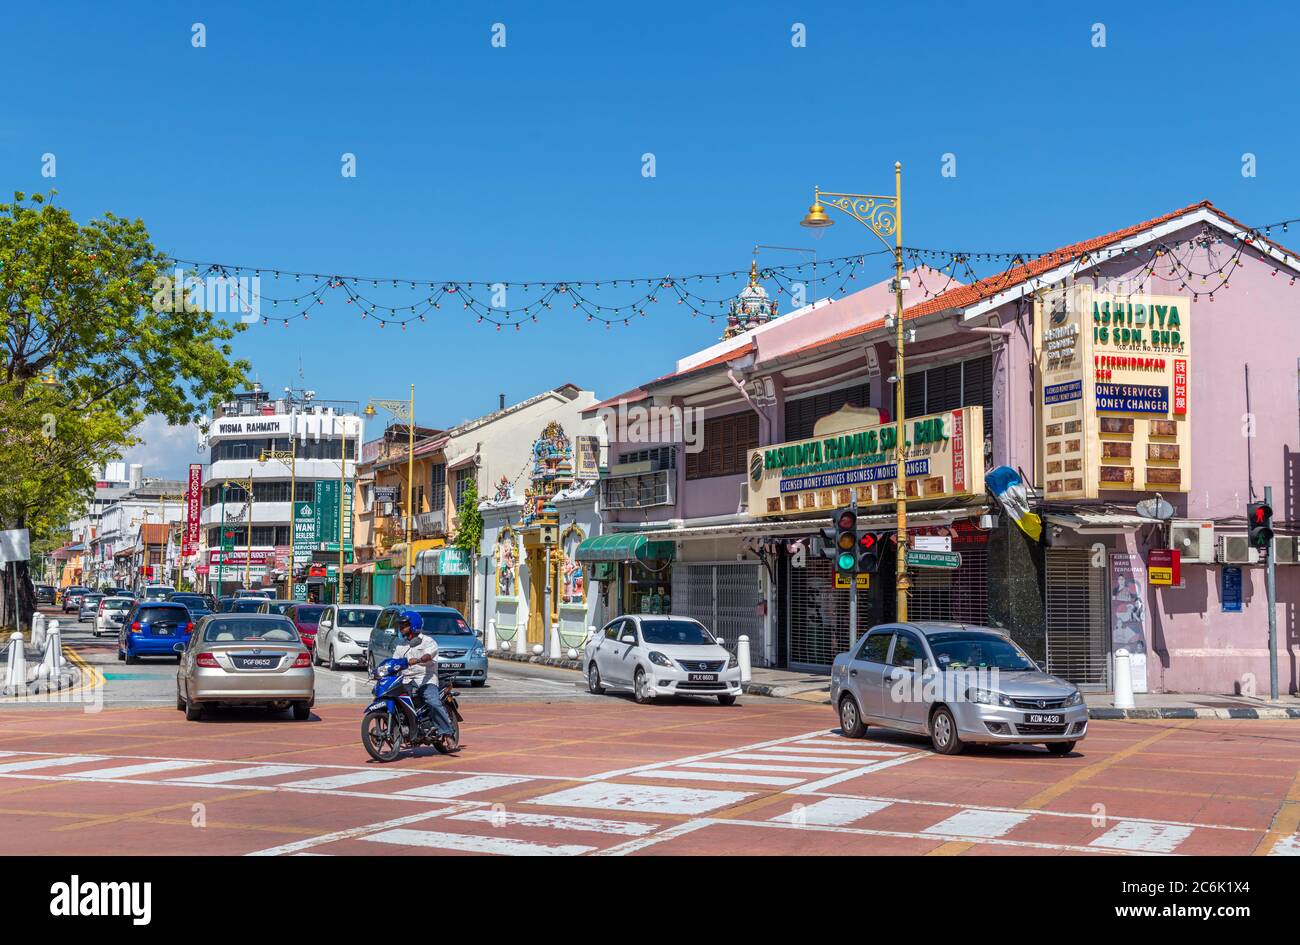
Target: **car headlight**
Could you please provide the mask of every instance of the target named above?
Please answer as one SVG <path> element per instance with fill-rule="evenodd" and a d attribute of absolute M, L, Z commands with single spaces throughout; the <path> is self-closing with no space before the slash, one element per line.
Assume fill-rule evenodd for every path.
<path fill-rule="evenodd" d="M 1081 694 L 1077 689 L 1073 693 L 1064 700 L 1063 705 L 1067 707 L 1078 705 L 1083 702 L 1083 698 Z"/>
<path fill-rule="evenodd" d="M 343 631 L 338 631 L 337 637 L 340 642 L 347 643 L 352 643 L 352 638 Z"/>
<path fill-rule="evenodd" d="M 480 646 L 475 648 L 472 652 L 472 658 L 480 658 L 484 657 L 486 652 L 484 647 Z"/>
<path fill-rule="evenodd" d="M 732 668 L 736 668 L 738 664 L 737 656 L 733 653 L 729 655 L 727 666 L 728 669 Z"/>
<path fill-rule="evenodd" d="M 651 651 L 648 655 L 649 660 L 656 665 L 666 667 L 672 667 L 672 662 L 664 653 L 657 651 Z"/>
<path fill-rule="evenodd" d="M 1009 707 L 1014 707 L 1014 703 L 1011 698 L 1003 694 L 988 690 L 973 688 L 967 690 L 967 699 L 976 703 Z"/>

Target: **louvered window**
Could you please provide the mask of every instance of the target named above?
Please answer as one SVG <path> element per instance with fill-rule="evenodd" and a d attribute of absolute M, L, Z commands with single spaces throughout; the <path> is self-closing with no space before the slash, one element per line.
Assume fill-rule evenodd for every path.
<path fill-rule="evenodd" d="M 748 411 L 705 420 L 700 451 L 686 453 L 686 476 L 687 480 L 739 474 L 744 473 L 748 450 L 759 447 L 759 424 L 757 414 Z"/>
<path fill-rule="evenodd" d="M 847 405 L 861 407 L 872 406 L 870 399 L 870 385 L 865 383 L 856 386 L 848 387 L 787 401 L 785 405 L 785 440 L 790 441 L 811 438 L 817 421 Z"/>

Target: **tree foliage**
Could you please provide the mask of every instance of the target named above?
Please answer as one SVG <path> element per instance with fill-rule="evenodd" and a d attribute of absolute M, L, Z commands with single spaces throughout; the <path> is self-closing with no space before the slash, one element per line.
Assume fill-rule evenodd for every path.
<path fill-rule="evenodd" d="M 453 545 L 462 550 L 471 558 L 475 558 L 479 555 L 483 532 L 483 518 L 480 510 L 476 483 L 471 478 L 463 494 L 457 510 L 457 527 Z"/>

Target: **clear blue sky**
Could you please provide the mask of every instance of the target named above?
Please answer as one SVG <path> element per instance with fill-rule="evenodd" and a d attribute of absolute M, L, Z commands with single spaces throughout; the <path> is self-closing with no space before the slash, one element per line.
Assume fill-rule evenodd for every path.
<path fill-rule="evenodd" d="M 1300 27 L 1295 5 L 1190 2 L 1058 4 L 661 3 L 8 3 L 0 14 L 0 62 L 6 93 L 0 116 L 0 175 L 5 191 L 59 189 L 59 200 L 83 220 L 107 210 L 144 219 L 161 248 L 182 257 L 348 273 L 490 280 L 620 277 L 747 268 L 754 242 L 814 245 L 797 224 L 816 182 L 832 190 L 889 190 L 894 160 L 904 162 L 906 243 L 967 249 L 1044 249 L 1110 230 L 1206 197 L 1252 224 L 1300 215 L 1292 48 Z M 303 380 L 323 397 L 403 396 L 413 380 L 422 423 L 447 425 L 567 380 L 610 395 L 670 369 L 674 358 L 714 341 L 721 328 L 664 303 L 630 328 L 607 330 L 556 309 L 539 325 L 497 333 L 452 305 L 404 334 L 363 322 L 338 294 L 306 323 L 252 328 L 236 344 L 268 389 Z M 841 224 L 816 245 L 823 257 L 876 248 L 862 227 Z M 357 178 L 340 175 L 342 153 L 357 155 Z M 57 179 L 41 177 L 41 155 L 57 156 Z M 806 24 L 807 48 L 791 47 L 794 23 Z M 206 25 L 206 49 L 190 45 L 195 21 Z M 656 155 L 657 177 L 641 176 L 641 155 Z M 1257 155 L 1257 177 L 1241 175 L 1244 152 Z M 956 155 L 957 177 L 940 176 L 944 153 Z M 490 45 L 496 22 L 506 25 L 506 48 Z M 1092 46 L 1093 23 L 1105 24 L 1106 48 Z M 886 276 L 882 258 L 869 275 Z"/>

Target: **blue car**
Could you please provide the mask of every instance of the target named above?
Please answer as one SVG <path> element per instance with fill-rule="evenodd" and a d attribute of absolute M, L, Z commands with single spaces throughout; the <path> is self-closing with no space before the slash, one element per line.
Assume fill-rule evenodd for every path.
<path fill-rule="evenodd" d="M 195 593 L 179 592 L 170 600 L 174 603 L 179 603 L 186 607 L 191 616 L 191 620 L 197 624 L 201 618 L 213 612 L 210 607 L 207 599 L 202 595 Z"/>
<path fill-rule="evenodd" d="M 467 682 L 474 687 L 483 687 L 487 680 L 488 661 L 483 643 L 459 611 L 449 607 L 415 604 L 389 606 L 384 609 L 370 634 L 367 658 L 370 674 L 374 674 L 377 666 L 393 656 L 393 652 L 402 642 L 397 626 L 397 618 L 402 611 L 413 610 L 421 615 L 423 623 L 422 634 L 433 637 L 438 646 L 437 664 L 440 681 L 449 677 L 459 684 Z"/>
<path fill-rule="evenodd" d="M 119 632 L 118 659 L 130 664 L 138 663 L 141 656 L 166 656 L 179 661 L 174 648 L 177 643 L 187 643 L 194 627 L 194 622 L 189 610 L 183 604 L 166 601 L 143 601 L 135 604 L 128 613 Z"/>

